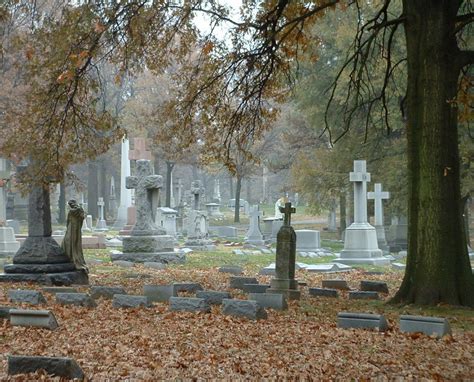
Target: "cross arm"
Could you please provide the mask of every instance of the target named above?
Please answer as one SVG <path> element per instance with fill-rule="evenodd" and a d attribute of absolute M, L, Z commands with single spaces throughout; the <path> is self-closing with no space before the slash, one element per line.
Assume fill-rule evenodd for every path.
<path fill-rule="evenodd" d="M 129 176 L 127 177 L 126 178 L 126 185 L 125 185 L 127 189 L 136 189 L 138 185 L 138 177 L 134 176 Z"/>
<path fill-rule="evenodd" d="M 162 188 L 163 184 L 163 180 L 162 176 L 158 175 L 150 175 L 145 178 L 144 187 L 147 189 L 157 189 Z"/>

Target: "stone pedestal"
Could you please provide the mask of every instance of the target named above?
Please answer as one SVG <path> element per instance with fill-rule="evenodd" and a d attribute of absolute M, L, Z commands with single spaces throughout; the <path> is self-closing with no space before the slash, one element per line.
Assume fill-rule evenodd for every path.
<path fill-rule="evenodd" d="M 5 257 L 11 257 L 17 252 L 20 247 L 20 242 L 16 241 L 14 232 L 13 228 L 9 227 L 0 227 L 0 258 Z"/>
<path fill-rule="evenodd" d="M 205 212 L 199 211 L 194 210 L 189 212 L 187 219 L 187 229 L 186 227 L 187 235 L 187 241 L 183 244 L 187 247 L 197 251 L 204 251 L 213 250 L 216 248 L 212 241 L 208 239 L 208 229 L 207 216 Z"/>
<path fill-rule="evenodd" d="M 378 246 L 376 229 L 367 222 L 367 189 L 366 185 L 370 180 L 370 173 L 366 173 L 366 162 L 362 160 L 354 161 L 354 172 L 350 172 L 350 179 L 354 184 L 354 223 L 349 226 L 345 232 L 345 239 L 344 248 L 341 252 L 340 258 L 333 261 L 336 262 L 350 265 L 355 264 L 389 265 L 390 261 L 386 258 L 382 256 L 382 252 Z"/>
<path fill-rule="evenodd" d="M 76 270 L 74 265 L 52 237 L 49 192 L 48 188 L 43 188 L 36 186 L 30 191 L 28 209 L 29 213 L 28 224 L 28 236 L 15 255 L 13 259 L 13 264 L 5 265 L 4 269 L 5 273 L 0 275 L 0 282 L 35 282 L 50 285 L 88 284 L 88 274 L 82 270 Z"/>
<path fill-rule="evenodd" d="M 318 251 L 321 247 L 320 242 L 320 232 L 316 230 L 296 230 L 296 252 L 314 252 Z"/>
<path fill-rule="evenodd" d="M 206 209 L 209 217 L 221 218 L 225 216 L 224 215 L 221 211 L 220 213 L 220 204 L 218 203 L 207 203 L 206 205 Z"/>

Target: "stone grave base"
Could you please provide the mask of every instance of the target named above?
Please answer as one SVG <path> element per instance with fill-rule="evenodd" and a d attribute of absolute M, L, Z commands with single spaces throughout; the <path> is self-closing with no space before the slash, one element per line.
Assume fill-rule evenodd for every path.
<path fill-rule="evenodd" d="M 110 255 L 112 261 L 122 260 L 136 263 L 155 262 L 167 264 L 170 263 L 182 264 L 186 262 L 186 257 L 185 253 L 182 253 L 171 251 L 167 252 L 145 252 L 129 253 L 125 252 L 123 253 L 117 252 Z"/>
<path fill-rule="evenodd" d="M 216 247 L 213 243 L 213 242 L 207 239 L 188 239 L 184 244 L 184 246 L 193 250 L 194 251 L 212 251 L 216 249 Z"/>
<path fill-rule="evenodd" d="M 352 253 L 358 256 L 350 257 L 342 257 L 343 253 L 341 253 L 341 257 L 332 261 L 335 263 L 339 263 L 349 265 L 364 264 L 368 265 L 383 266 L 387 266 L 391 264 L 390 259 L 386 258 L 382 256 L 376 257 L 369 256 L 375 254 L 368 251 L 367 256 L 368 257 L 364 257 L 364 254 L 361 254 L 361 251 L 359 251 Z M 345 253 L 344 256 L 347 256 L 349 254 Z"/>
<path fill-rule="evenodd" d="M 54 285 L 59 286 L 76 284 L 77 285 L 88 285 L 89 281 L 87 273 L 81 270 L 74 270 L 74 271 L 54 273 L 10 273 L 0 274 L 0 282 L 32 282 L 45 285 Z"/>
<path fill-rule="evenodd" d="M 271 280 L 271 288 L 266 289 L 266 293 L 275 293 L 282 294 L 289 300 L 300 300 L 301 293 L 298 289 L 298 281 L 289 279 L 279 279 L 275 278 Z"/>

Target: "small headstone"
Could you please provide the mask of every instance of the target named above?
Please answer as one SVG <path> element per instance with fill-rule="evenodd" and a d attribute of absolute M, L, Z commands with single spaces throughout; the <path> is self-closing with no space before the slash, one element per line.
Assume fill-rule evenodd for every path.
<path fill-rule="evenodd" d="M 117 260 L 112 262 L 113 264 L 118 266 L 128 268 L 132 268 L 134 264 L 134 263 L 130 261 L 121 260 Z"/>
<path fill-rule="evenodd" d="M 147 297 L 150 302 L 168 302 L 170 297 L 177 297 L 177 293 L 176 289 L 174 285 L 144 285 L 143 290 L 143 294 Z"/>
<path fill-rule="evenodd" d="M 450 325 L 446 318 L 428 317 L 423 316 L 401 315 L 400 318 L 400 331 L 403 332 L 413 333 L 414 332 L 420 332 L 430 336 L 434 335 L 439 338 L 451 333 Z"/>
<path fill-rule="evenodd" d="M 237 266 L 223 266 L 219 268 L 218 271 L 222 273 L 229 273 L 235 275 L 239 275 L 243 274 L 243 270 L 241 267 Z"/>
<path fill-rule="evenodd" d="M 338 296 L 338 292 L 336 289 L 322 288 L 309 288 L 309 292 L 310 296 L 325 297 L 332 297 L 337 298 Z"/>
<path fill-rule="evenodd" d="M 41 369 L 46 371 L 50 375 L 62 377 L 69 379 L 74 379 L 83 380 L 85 376 L 82 370 L 75 360 L 70 358 L 60 357 L 30 356 L 12 355 L 8 355 L 8 375 L 16 375 L 20 374 L 33 373 Z"/>
<path fill-rule="evenodd" d="M 149 268 L 159 270 L 163 270 L 167 268 L 167 265 L 163 263 L 155 262 L 144 262 L 143 264 L 145 268 Z"/>
<path fill-rule="evenodd" d="M 78 293 L 78 291 L 76 288 L 68 287 L 44 287 L 42 288 L 44 292 L 53 294 L 62 293 Z"/>
<path fill-rule="evenodd" d="M 254 277 L 231 276 L 230 279 L 229 286 L 230 288 L 241 289 L 243 290 L 244 284 L 258 284 L 258 280 Z"/>
<path fill-rule="evenodd" d="M 373 314 L 355 313 L 349 312 L 342 312 L 337 314 L 337 324 L 338 328 L 354 328 L 373 329 L 377 329 L 380 331 L 384 331 L 388 329 L 388 325 L 386 320 L 383 315 Z"/>
<path fill-rule="evenodd" d="M 34 305 L 38 305 L 46 302 L 45 298 L 40 292 L 32 290 L 9 290 L 8 295 L 10 302 L 19 303 L 28 303 Z"/>
<path fill-rule="evenodd" d="M 179 311 L 198 312 L 202 312 L 209 313 L 211 310 L 210 304 L 206 300 L 202 298 L 186 297 L 170 297 L 169 302 L 169 311 Z"/>
<path fill-rule="evenodd" d="M 403 272 L 406 268 L 406 265 L 402 263 L 392 263 L 392 268 L 396 270 L 403 270 Z"/>
<path fill-rule="evenodd" d="M 53 313 L 47 310 L 32 310 L 14 309 L 10 309 L 9 313 L 10 317 L 10 325 L 15 326 L 35 327 L 46 328 L 52 330 L 56 329 L 59 326 Z"/>
<path fill-rule="evenodd" d="M 0 319 L 9 319 L 10 315 L 9 313 L 11 308 L 12 310 L 13 308 L 5 306 L 0 306 Z"/>
<path fill-rule="evenodd" d="M 262 268 L 259 272 L 259 275 L 269 275 L 274 276 L 276 273 L 275 267 L 264 267 L 266 268 Z"/>
<path fill-rule="evenodd" d="M 360 290 L 363 291 L 369 291 L 385 293 L 389 293 L 388 287 L 386 283 L 385 282 L 377 281 L 361 281 L 360 284 Z"/>
<path fill-rule="evenodd" d="M 177 293 L 178 292 L 189 292 L 193 293 L 200 290 L 203 290 L 202 286 L 198 283 L 186 282 L 188 283 L 174 283 L 173 285 Z"/>
<path fill-rule="evenodd" d="M 115 294 L 119 294 L 123 295 L 127 294 L 127 293 L 123 287 L 100 286 L 93 286 L 91 287 L 90 288 L 90 294 L 93 299 L 97 299 L 101 298 L 108 299 L 112 299 Z"/>
<path fill-rule="evenodd" d="M 92 297 L 85 293 L 56 293 L 56 302 L 61 305 L 72 305 L 85 307 L 92 308 L 97 306 L 96 302 L 92 298 Z"/>
<path fill-rule="evenodd" d="M 221 291 L 205 290 L 201 291 L 197 291 L 196 293 L 196 297 L 204 299 L 208 304 L 217 305 L 222 304 L 222 300 L 225 299 L 231 299 L 231 297 L 230 293 Z"/>
<path fill-rule="evenodd" d="M 113 297 L 112 306 L 115 308 L 127 308 L 148 307 L 153 306 L 146 296 L 128 295 L 115 294 Z"/>
<path fill-rule="evenodd" d="M 331 280 L 322 280 L 322 287 L 325 288 L 329 288 L 343 290 L 350 290 L 346 280 L 337 279 L 333 279 Z"/>
<path fill-rule="evenodd" d="M 260 319 L 267 319 L 267 314 L 264 308 L 257 302 L 253 300 L 224 299 L 222 302 L 223 303 L 222 312 L 223 314 L 228 315 L 239 317 L 244 317 L 255 320 Z"/>
<path fill-rule="evenodd" d="M 243 291 L 247 293 L 265 293 L 268 288 L 270 288 L 270 285 L 264 284 L 244 284 L 243 287 Z"/>
<path fill-rule="evenodd" d="M 296 251 L 305 252 L 315 252 L 321 247 L 320 242 L 320 232 L 316 230 L 296 230 Z"/>
<path fill-rule="evenodd" d="M 377 292 L 371 291 L 352 291 L 350 292 L 349 293 L 349 299 L 375 299 L 375 300 L 379 299 L 379 296 Z"/>
<path fill-rule="evenodd" d="M 288 307 L 286 299 L 284 295 L 275 293 L 275 294 L 262 293 L 256 292 L 258 293 L 250 293 L 248 297 L 249 300 L 257 301 L 262 308 L 269 308 L 277 310 L 286 310 Z"/>

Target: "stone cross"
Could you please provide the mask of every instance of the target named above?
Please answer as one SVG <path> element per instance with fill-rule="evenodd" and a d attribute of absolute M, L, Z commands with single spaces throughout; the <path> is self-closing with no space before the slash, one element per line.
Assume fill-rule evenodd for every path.
<path fill-rule="evenodd" d="M 104 208 L 105 204 L 103 198 L 104 197 L 99 197 L 98 200 L 97 204 L 99 208 L 99 220 L 104 220 Z"/>
<path fill-rule="evenodd" d="M 131 176 L 126 178 L 126 188 L 131 189 L 135 189 L 135 203 L 137 212 L 136 223 L 132 231 L 132 235 L 146 236 L 147 235 L 155 235 L 159 234 L 159 231 L 155 225 L 154 220 L 154 211 L 156 211 L 157 205 L 155 205 L 159 195 L 159 191 L 162 187 L 163 183 L 162 177 L 158 175 L 154 175 L 152 171 L 150 160 L 137 160 L 137 176 Z"/>
<path fill-rule="evenodd" d="M 354 171 L 350 173 L 350 181 L 354 183 L 354 223 L 367 223 L 367 182 L 370 182 L 370 173 L 366 172 L 366 160 L 354 160 Z"/>
<path fill-rule="evenodd" d="M 251 244 L 260 245 L 264 245 L 263 236 L 260 230 L 259 224 L 259 220 L 262 215 L 262 213 L 259 209 L 258 205 L 256 205 L 251 208 L 250 215 L 250 222 L 249 229 L 247 233 L 247 238 L 246 242 Z"/>
<path fill-rule="evenodd" d="M 291 225 L 291 215 L 292 213 L 296 213 L 296 209 L 291 207 L 291 202 L 287 202 L 289 203 L 285 203 L 285 207 L 279 207 L 280 212 L 284 214 L 284 225 L 288 225 L 287 226 Z"/>
<path fill-rule="evenodd" d="M 134 141 L 134 149 L 129 151 L 129 159 L 132 160 L 151 160 L 152 156 L 151 152 L 146 149 L 146 140 L 143 138 L 134 138 L 133 143 Z"/>
<path fill-rule="evenodd" d="M 194 196 L 194 205 L 193 209 L 195 210 L 199 210 L 200 208 L 200 196 L 203 192 L 203 189 L 199 180 L 195 181 L 193 181 L 191 185 L 191 192 Z"/>
<path fill-rule="evenodd" d="M 375 183 L 374 188 L 374 192 L 367 192 L 367 199 L 374 199 L 374 204 L 375 224 L 377 226 L 383 226 L 384 223 L 382 201 L 390 198 L 390 193 L 382 190 L 382 185 L 379 183 Z"/>

